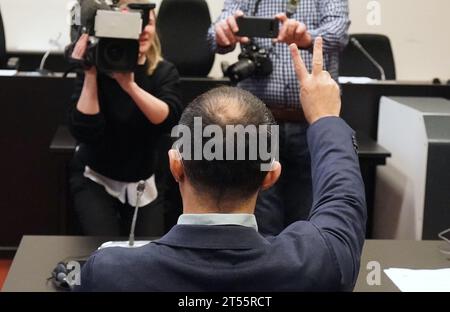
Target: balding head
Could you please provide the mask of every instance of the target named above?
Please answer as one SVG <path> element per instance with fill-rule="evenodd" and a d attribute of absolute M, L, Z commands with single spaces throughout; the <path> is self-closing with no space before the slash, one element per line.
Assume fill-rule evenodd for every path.
<path fill-rule="evenodd" d="M 198 97 L 187 107 L 180 120 L 180 124 L 188 125 L 193 122 L 193 117 L 202 117 L 204 120 L 204 126 L 208 124 L 207 120 L 210 120 L 209 124 L 215 124 L 220 126 L 229 125 L 253 125 L 274 124 L 274 120 L 272 115 L 263 102 L 247 91 L 238 88 L 230 87 L 221 87 L 211 90 Z"/>
<path fill-rule="evenodd" d="M 179 124 L 189 128 L 191 133 L 190 146 L 195 149 L 195 140 L 202 139 L 200 147 L 203 151 L 211 145 L 211 141 L 220 142 L 224 157 L 220 160 L 209 160 L 204 157 L 200 159 L 192 157 L 183 157 L 184 171 L 190 182 L 199 193 L 206 194 L 216 202 L 226 201 L 241 198 L 246 198 L 256 193 L 260 187 L 267 173 L 261 170 L 261 164 L 270 163 L 271 159 L 263 159 L 259 153 L 255 157 L 251 157 L 251 150 L 259 151 L 259 139 L 253 142 L 249 137 L 253 134 L 246 133 L 245 138 L 240 146 L 235 132 L 230 135 L 229 129 L 238 127 L 248 129 L 253 128 L 259 130 L 266 129 L 264 134 L 268 141 L 264 146 L 271 146 L 271 128 L 275 123 L 272 115 L 263 102 L 248 92 L 238 88 L 228 87 L 220 87 L 205 93 L 194 100 L 185 110 L 180 120 Z M 217 133 L 208 137 L 196 138 L 195 127 L 201 119 L 202 136 L 204 130 L 211 126 L 221 129 L 221 137 L 217 138 Z M 217 144 L 213 152 L 217 152 Z M 229 154 L 231 145 L 232 150 Z"/>

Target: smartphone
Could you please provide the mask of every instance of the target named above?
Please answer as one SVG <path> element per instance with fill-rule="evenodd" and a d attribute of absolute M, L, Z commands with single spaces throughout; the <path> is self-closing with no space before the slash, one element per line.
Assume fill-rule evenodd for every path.
<path fill-rule="evenodd" d="M 266 18 L 247 16 L 240 16 L 236 20 L 239 30 L 236 34 L 237 36 L 246 37 L 273 38 L 277 38 L 279 31 L 279 21 L 274 18 Z"/>

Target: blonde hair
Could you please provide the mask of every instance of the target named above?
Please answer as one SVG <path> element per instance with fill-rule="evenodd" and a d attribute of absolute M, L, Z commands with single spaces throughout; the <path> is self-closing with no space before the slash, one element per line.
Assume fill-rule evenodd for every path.
<path fill-rule="evenodd" d="M 153 40 L 153 41 L 149 49 L 147 50 L 146 55 L 148 63 L 148 68 L 147 70 L 150 75 L 153 73 L 159 63 L 159 62 L 163 60 L 161 46 L 160 40 L 158 35 L 156 31 L 155 32 Z"/>
<path fill-rule="evenodd" d="M 158 65 L 163 59 L 162 54 L 161 43 L 158 35 L 156 29 L 155 30 L 154 37 L 149 49 L 147 50 L 145 54 L 147 58 L 147 62 L 148 66 L 147 71 L 149 75 L 153 74 L 154 71 Z M 133 2 L 137 3 L 142 2 L 148 3 L 148 0 L 132 0 L 134 1 L 128 0 L 121 0 L 118 5 L 125 5 L 128 3 Z M 154 10 L 153 13 L 155 17 L 155 23 L 156 21 L 156 14 Z"/>

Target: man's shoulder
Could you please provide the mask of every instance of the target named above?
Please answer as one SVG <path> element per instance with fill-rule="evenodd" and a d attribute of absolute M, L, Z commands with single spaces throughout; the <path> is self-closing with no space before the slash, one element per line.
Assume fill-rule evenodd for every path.
<path fill-rule="evenodd" d="M 151 250 L 154 244 L 149 243 L 149 244 L 139 247 L 132 248 L 124 247 L 108 247 L 97 250 L 92 256 L 95 257 L 95 265 L 102 264 L 109 265 L 118 264 L 116 260 L 120 258 L 124 260 L 119 263 L 124 263 L 128 261 L 132 261 L 136 259 L 139 259 L 146 254 L 151 253 Z"/>
<path fill-rule="evenodd" d="M 134 248 L 114 247 L 109 247 L 98 250 L 91 255 L 85 264 L 82 269 L 82 274 L 81 278 L 83 287 L 78 291 L 112 291 L 133 290 L 140 285 L 135 283 L 136 276 L 142 276 L 142 271 L 152 267 L 152 262 L 154 257 L 150 256 L 152 252 L 153 243 L 148 246 Z"/>
<path fill-rule="evenodd" d="M 322 236 L 319 230 L 312 222 L 308 221 L 298 221 L 291 224 L 287 227 L 278 235 L 267 239 L 273 244 L 288 244 L 293 243 L 299 245 L 304 243 L 308 243 L 315 242 L 316 246 L 320 248 L 324 246 L 317 245 L 317 241 L 322 242 Z"/>
<path fill-rule="evenodd" d="M 329 251 L 328 252 L 329 247 L 324 239 L 322 234 L 318 228 L 310 221 L 298 221 L 291 224 L 276 236 L 269 237 L 265 237 L 270 244 L 270 252 L 273 256 L 271 257 L 279 257 L 284 258 L 287 256 L 292 256 L 296 263 L 298 259 L 302 258 L 301 263 L 309 262 L 310 259 L 316 261 L 318 256 L 323 258 L 324 255 L 328 257 Z"/>
<path fill-rule="evenodd" d="M 86 264 L 89 268 L 90 273 L 97 278 L 110 276 L 113 271 L 116 276 L 122 272 L 128 272 L 133 271 L 136 267 L 136 270 L 144 264 L 148 265 L 155 257 L 150 256 L 153 252 L 154 244 L 148 244 L 148 245 L 136 248 L 114 247 L 109 247 L 98 250 L 92 254 Z"/>

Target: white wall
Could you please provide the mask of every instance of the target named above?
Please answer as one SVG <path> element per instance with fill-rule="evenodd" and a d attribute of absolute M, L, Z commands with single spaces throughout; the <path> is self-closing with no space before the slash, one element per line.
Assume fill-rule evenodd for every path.
<path fill-rule="evenodd" d="M 0 5 L 5 31 L 7 50 L 12 52 L 17 51 L 28 51 L 32 52 L 39 51 L 45 51 L 51 48 L 55 50 L 61 50 L 49 43 L 50 39 L 56 39 L 61 32 L 60 42 L 62 47 L 69 42 L 69 25 L 67 21 L 68 11 L 66 8 L 70 0 L 0 0 Z"/>
<path fill-rule="evenodd" d="M 394 48 L 398 78 L 402 80 L 429 80 L 436 77 L 446 80 L 450 78 L 450 37 L 448 33 L 450 29 L 450 20 L 447 15 L 450 10 L 450 0 L 349 0 L 352 24 L 350 31 L 354 33 L 381 33 L 390 37 Z M 57 37 L 60 32 L 62 36 L 61 42 L 64 46 L 68 41 L 67 11 L 65 6 L 72 0 L 0 0 L 0 6 L 5 24 L 7 39 L 7 48 L 11 51 L 44 51 L 51 47 L 49 39 Z M 369 25 L 367 19 L 373 11 L 368 10 L 367 6 L 373 3 L 380 5 L 380 25 Z M 224 59 L 232 62 L 236 60 L 238 51 L 230 55 L 217 57 L 215 65 L 211 73 L 212 76 L 221 76 L 219 64 Z M 224 0 L 207 0 L 214 21 L 220 13 Z M 154 1 L 159 4 L 161 0 Z"/>
<path fill-rule="evenodd" d="M 450 79 L 450 20 L 448 16 L 450 9 L 450 0 L 380 0 L 376 1 L 360 0 L 350 0 L 350 15 L 352 22 L 350 33 L 380 33 L 389 36 L 393 47 L 398 79 L 403 80 L 427 80 L 437 77 L 446 80 Z M 371 2 L 378 2 L 381 6 L 381 24 L 377 26 L 369 26 L 367 22 L 368 11 L 366 6 Z"/>

